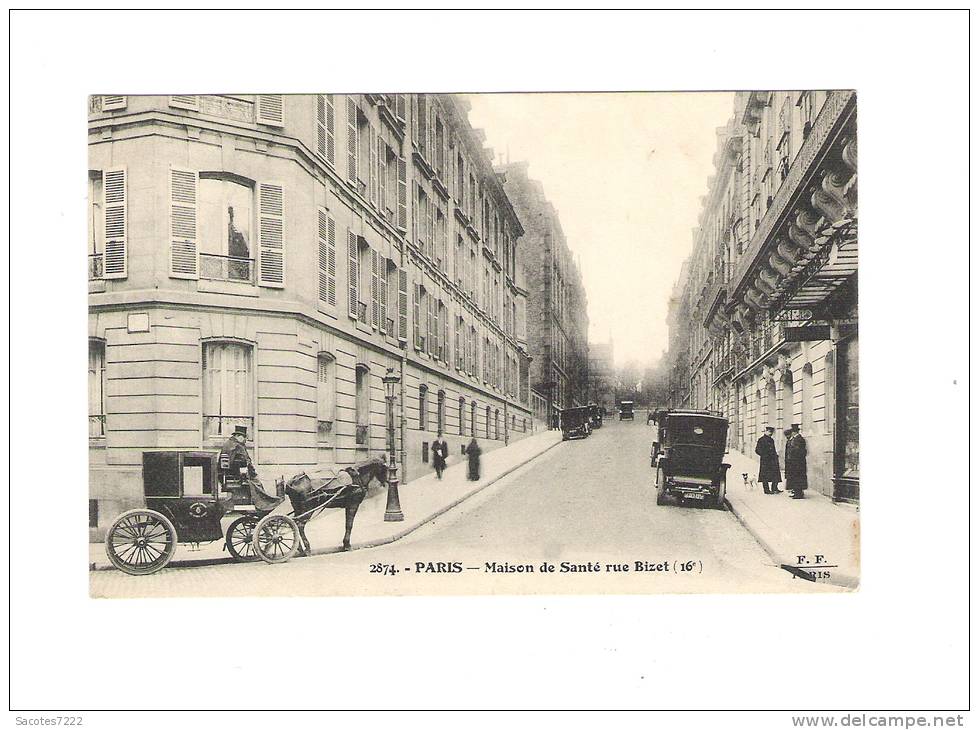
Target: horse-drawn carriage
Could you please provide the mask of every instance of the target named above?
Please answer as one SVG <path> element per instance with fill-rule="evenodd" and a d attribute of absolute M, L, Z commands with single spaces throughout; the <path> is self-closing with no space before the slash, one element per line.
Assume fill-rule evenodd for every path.
<path fill-rule="evenodd" d="M 656 412 L 660 438 L 660 451 L 653 456 L 656 467 L 657 504 L 662 505 L 670 495 L 682 501 L 693 500 L 710 503 L 719 508 L 723 507 L 726 491 L 726 474 L 731 465 L 722 462 L 725 451 L 728 421 L 715 411 L 669 410 Z"/>
<path fill-rule="evenodd" d="M 258 481 L 231 473 L 215 451 L 153 451 L 143 453 L 143 488 L 146 507 L 126 511 L 110 525 L 105 541 L 107 556 L 114 566 L 130 575 L 147 575 L 162 569 L 172 560 L 178 543 L 196 544 L 224 539 L 224 549 L 237 561 L 284 562 L 300 551 L 308 552 L 309 544 L 304 531 L 305 523 L 328 507 L 345 507 L 347 511 L 344 547 L 348 549 L 353 520 L 372 477 L 386 483 L 386 468 L 382 460 L 375 459 L 341 471 L 336 477 L 313 480 L 301 473 L 288 482 L 277 480 L 275 496 L 266 493 Z M 288 515 L 275 512 L 287 495 L 293 509 Z M 221 522 L 231 519 L 226 530 Z"/>

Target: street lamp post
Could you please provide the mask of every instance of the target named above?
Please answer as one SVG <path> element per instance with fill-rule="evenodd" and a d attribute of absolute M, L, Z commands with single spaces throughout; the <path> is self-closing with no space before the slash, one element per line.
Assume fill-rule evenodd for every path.
<path fill-rule="evenodd" d="M 389 455 L 387 503 L 384 519 L 387 522 L 404 521 L 404 516 L 401 509 L 398 490 L 398 485 L 395 432 L 395 411 L 396 387 L 400 382 L 400 378 L 393 368 L 388 368 L 383 380 L 387 405 L 388 449 Z"/>

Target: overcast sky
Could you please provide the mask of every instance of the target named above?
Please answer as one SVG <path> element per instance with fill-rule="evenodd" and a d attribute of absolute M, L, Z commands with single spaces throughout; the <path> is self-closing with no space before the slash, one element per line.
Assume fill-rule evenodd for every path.
<path fill-rule="evenodd" d="M 660 357 L 667 344 L 668 331 L 665 322 L 667 301 L 682 264 L 692 247 L 692 234 L 713 167 L 717 127 L 725 125 L 733 110 L 733 93 L 675 93 L 569 94 L 490 94 L 466 95 L 472 104 L 469 121 L 486 132 L 488 146 L 512 161 L 529 160 L 529 176 L 541 181 L 546 195 L 557 209 L 572 252 L 579 258 L 588 298 L 591 342 L 604 342 L 613 337 L 616 365 L 632 360 L 649 365 Z"/>

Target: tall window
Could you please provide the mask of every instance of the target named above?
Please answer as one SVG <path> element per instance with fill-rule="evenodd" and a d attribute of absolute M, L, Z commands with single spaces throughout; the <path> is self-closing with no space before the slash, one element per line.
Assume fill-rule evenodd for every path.
<path fill-rule="evenodd" d="M 232 179 L 223 173 L 201 172 L 199 176 L 198 204 L 201 278 L 251 282 L 254 274 L 253 237 L 253 210 L 254 190 L 249 182 L 236 178 Z"/>
<path fill-rule="evenodd" d="M 428 389 L 426 385 L 419 386 L 418 405 L 419 412 L 418 415 L 419 425 L 419 429 L 423 431 L 427 430 L 428 425 L 427 410 L 427 395 Z"/>
<path fill-rule="evenodd" d="M 437 408 L 437 431 L 444 433 L 445 431 L 445 392 L 440 390 L 438 393 Z"/>
<path fill-rule="evenodd" d="M 472 401 L 470 405 L 470 435 L 474 438 L 476 435 L 476 420 L 477 406 L 475 401 Z"/>
<path fill-rule="evenodd" d="M 208 342 L 203 345 L 203 428 L 205 437 L 226 438 L 233 432 L 236 425 L 243 425 L 248 428 L 249 438 L 254 438 L 254 403 L 252 346 L 231 342 Z"/>
<path fill-rule="evenodd" d="M 459 408 L 459 435 L 464 436 L 466 432 L 465 415 L 465 397 L 460 397 L 458 402 Z"/>
<path fill-rule="evenodd" d="M 321 444 L 327 444 L 331 442 L 334 428 L 336 393 L 335 360 L 329 353 L 321 353 L 317 359 L 317 442 Z"/>
<path fill-rule="evenodd" d="M 802 370 L 802 376 L 801 393 L 802 397 L 801 412 L 801 428 L 805 436 L 811 433 L 813 424 L 813 391 L 812 382 L 813 378 L 812 367 L 811 363 L 806 363 Z"/>
<path fill-rule="evenodd" d="M 103 176 L 101 171 L 89 170 L 89 177 L 88 241 L 87 245 L 89 261 L 89 280 L 103 278 L 104 229 L 103 194 Z"/>
<path fill-rule="evenodd" d="M 367 448 L 369 444 L 370 402 L 370 371 L 365 365 L 357 365 L 356 370 L 356 428 L 355 441 L 358 448 Z"/>
<path fill-rule="evenodd" d="M 494 411 L 494 438 L 498 440 L 500 439 L 500 415 L 498 409 Z"/>
<path fill-rule="evenodd" d="M 89 367 L 88 377 L 89 391 L 89 437 L 103 437 L 105 432 L 104 384 L 105 374 L 105 342 L 93 339 L 89 341 L 89 355 L 88 359 Z"/>
<path fill-rule="evenodd" d="M 491 408 L 487 405 L 485 409 L 485 417 L 486 437 L 487 439 L 491 438 L 490 432 L 491 416 Z"/>

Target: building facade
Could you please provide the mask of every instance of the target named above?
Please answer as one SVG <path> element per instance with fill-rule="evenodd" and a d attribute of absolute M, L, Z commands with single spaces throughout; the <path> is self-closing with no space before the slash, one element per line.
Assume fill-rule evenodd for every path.
<path fill-rule="evenodd" d="M 153 449 L 217 449 L 238 424 L 248 426 L 250 451 L 263 480 L 326 466 L 346 465 L 385 452 L 387 432 L 383 377 L 390 367 L 401 376 L 396 439 L 406 481 L 429 469 L 428 445 L 442 429 L 457 461 L 463 443 L 478 437 L 485 451 L 522 437 L 532 429 L 526 350 L 516 317 L 523 296 L 517 285 L 518 242 L 523 230 L 462 99 L 446 95 L 315 95 L 99 96 L 89 102 L 89 241 L 90 526 L 95 537 L 120 511 L 142 503 L 141 453 Z"/>
<path fill-rule="evenodd" d="M 616 403 L 616 377 L 613 354 L 613 344 L 611 340 L 607 343 L 589 343 L 588 358 L 588 400 L 606 408 L 608 413 L 615 413 Z"/>
<path fill-rule="evenodd" d="M 529 376 L 530 387 L 537 393 L 546 413 L 551 421 L 558 410 L 588 403 L 588 326 L 587 299 L 580 272 L 565 238 L 557 212 L 545 196 L 542 184 L 528 177 L 528 162 L 506 164 L 502 169 L 505 179 L 505 189 L 526 231 L 518 253 L 523 274 L 526 278 L 526 313 L 527 341 L 531 362 Z"/>
<path fill-rule="evenodd" d="M 694 237 L 693 253 L 684 265 L 670 301 L 669 395 L 673 407 L 709 408 L 723 412 L 730 419 L 729 446 L 750 455 L 766 424 L 775 427 L 781 453 L 783 429 L 797 423 L 808 444 L 809 486 L 837 500 L 859 500 L 859 433 L 857 280 L 857 174 L 856 97 L 852 91 L 804 92 L 744 92 L 736 95 L 735 112 L 728 125 L 719 129 L 715 168 Z"/>

